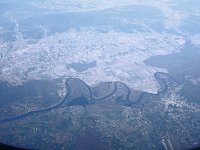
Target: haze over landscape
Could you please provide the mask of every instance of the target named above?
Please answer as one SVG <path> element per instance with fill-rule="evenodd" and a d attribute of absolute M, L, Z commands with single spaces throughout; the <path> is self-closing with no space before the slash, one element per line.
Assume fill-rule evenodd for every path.
<path fill-rule="evenodd" d="M 198 0 L 115 0 L 108 1 L 104 0 L 15 0 L 10 1 L 0 0 L 0 143 L 32 149 L 139 149 L 186 149 L 199 146 L 200 142 L 200 49 L 200 6 Z"/>

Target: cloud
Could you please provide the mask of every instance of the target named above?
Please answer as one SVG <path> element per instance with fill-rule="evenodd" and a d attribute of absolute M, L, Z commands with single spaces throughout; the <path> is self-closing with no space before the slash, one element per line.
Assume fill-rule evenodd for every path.
<path fill-rule="evenodd" d="M 66 32 L 50 36 L 42 39 L 36 43 L 30 44 L 26 43 L 24 48 L 21 47 L 14 50 L 7 56 L 10 59 L 5 59 L 4 65 L 2 72 L 1 78 L 11 82 L 17 82 L 25 80 L 23 79 L 48 78 L 58 78 L 62 76 L 68 76 L 77 77 L 83 80 L 87 83 L 91 85 L 104 81 L 122 81 L 134 89 L 156 93 L 159 88 L 159 85 L 153 76 L 155 72 L 160 71 L 166 72 L 166 70 L 148 66 L 143 63 L 143 60 L 155 55 L 164 55 L 176 52 L 184 45 L 184 39 L 180 36 L 163 33 L 161 34 L 156 32 L 148 33 L 139 32 L 135 33 L 126 33 L 113 31 L 105 33 L 101 33 L 90 29 L 85 29 L 79 32 L 73 29 Z M 96 60 L 97 67 L 89 69 L 80 73 L 72 69 L 67 69 L 67 65 L 72 63 L 91 62 Z M 38 68 L 33 71 L 28 71 L 33 67 Z"/>

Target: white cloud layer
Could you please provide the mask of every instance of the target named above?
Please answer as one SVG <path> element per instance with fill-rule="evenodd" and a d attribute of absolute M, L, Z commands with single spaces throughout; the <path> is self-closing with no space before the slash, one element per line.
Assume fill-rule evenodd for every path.
<path fill-rule="evenodd" d="M 180 36 L 170 34 L 153 32 L 149 33 L 126 33 L 113 31 L 105 33 L 85 29 L 80 32 L 73 30 L 44 38 L 37 43 L 31 44 L 26 43 L 24 47 L 20 46 L 5 56 L 5 60 L 1 78 L 10 82 L 17 83 L 24 80 L 23 78 L 33 79 L 47 77 L 57 78 L 64 75 L 67 76 L 77 77 L 83 80 L 90 85 L 92 85 L 104 81 L 122 81 L 134 89 L 156 93 L 159 88 L 159 85 L 153 76 L 155 72 L 160 71 L 166 72 L 166 70 L 148 66 L 143 63 L 144 60 L 155 55 L 164 55 L 176 52 L 184 45 L 184 39 Z M 96 61 L 97 66 L 82 72 L 78 72 L 71 68 L 67 68 L 66 66 L 72 63 L 93 62 L 91 61 Z"/>

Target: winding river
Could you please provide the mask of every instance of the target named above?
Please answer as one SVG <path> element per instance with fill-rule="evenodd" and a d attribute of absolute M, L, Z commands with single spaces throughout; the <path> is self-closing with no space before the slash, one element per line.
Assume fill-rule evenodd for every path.
<path fill-rule="evenodd" d="M 160 91 L 156 94 L 154 94 L 146 92 L 142 92 L 137 100 L 133 102 L 133 101 L 130 100 L 131 89 L 125 84 L 121 82 L 117 81 L 114 84 L 114 89 L 112 92 L 105 96 L 98 98 L 93 97 L 92 91 L 90 87 L 90 86 L 80 79 L 76 78 L 71 78 L 67 79 L 65 83 L 68 90 L 66 95 L 65 96 L 61 101 L 56 104 L 46 108 L 43 108 L 31 111 L 15 116 L 7 118 L 3 120 L 0 120 L 0 124 L 8 123 L 9 122 L 19 119 L 29 116 L 30 116 L 36 113 L 40 113 L 52 110 L 53 109 L 59 108 L 68 98 L 70 93 L 71 89 L 69 85 L 69 82 L 72 80 L 78 80 L 82 82 L 88 89 L 89 91 L 89 95 L 90 99 L 95 100 L 101 100 L 110 97 L 114 94 L 115 94 L 117 90 L 117 86 L 118 84 L 122 84 L 127 90 L 126 99 L 129 103 L 129 106 L 131 106 L 139 102 L 140 102 L 141 99 L 143 99 L 144 95 L 149 94 L 155 95 L 159 95 L 167 91 L 168 87 L 166 81 L 158 76 L 160 75 L 169 76 L 169 74 L 161 72 L 156 72 L 154 75 L 155 79 L 162 82 L 164 86 L 163 86 L 161 91 Z M 171 78 L 176 82 L 174 78 L 170 76 L 170 78 Z"/>

